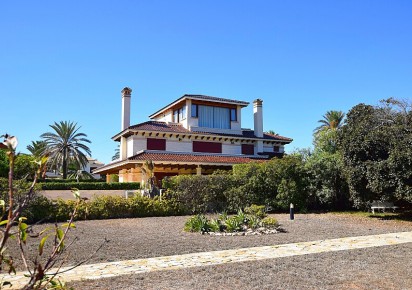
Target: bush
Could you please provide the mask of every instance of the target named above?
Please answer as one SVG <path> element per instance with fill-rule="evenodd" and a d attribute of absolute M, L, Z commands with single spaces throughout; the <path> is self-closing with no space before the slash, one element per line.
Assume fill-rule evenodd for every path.
<path fill-rule="evenodd" d="M 15 201 L 20 202 L 22 201 L 29 189 L 31 185 L 31 183 L 24 179 L 19 179 L 21 180 L 14 180 L 13 182 L 14 196 Z M 4 200 L 7 205 L 8 201 L 8 179 L 6 178 L 0 178 L 0 199 Z M 41 188 L 36 183 L 34 190 L 37 191 Z"/>
<path fill-rule="evenodd" d="M 271 217 L 265 217 L 261 222 L 261 226 L 267 228 L 274 228 L 278 227 L 279 223 L 278 222 L 275 218 Z"/>
<path fill-rule="evenodd" d="M 266 212 L 265 211 L 265 206 L 263 205 L 257 205 L 253 204 L 249 207 L 246 207 L 245 209 L 245 213 L 249 214 L 253 216 L 255 216 L 261 219 L 262 219 L 267 216 Z"/>
<path fill-rule="evenodd" d="M 160 199 L 156 197 L 152 199 L 147 197 L 143 197 L 139 195 L 127 199 L 120 196 L 112 196 L 105 195 L 98 196 L 89 201 L 84 201 L 80 203 L 75 220 L 109 219 L 122 218 L 130 218 L 156 216 L 164 216 L 181 215 L 185 213 L 179 205 L 174 200 Z M 74 209 L 76 201 L 59 199 L 54 202 L 42 196 L 36 196 L 23 214 L 32 222 L 44 221 L 55 222 L 61 222 L 69 219 L 69 215 Z"/>
<path fill-rule="evenodd" d="M 193 213 L 217 212 L 227 209 L 227 201 L 224 193 L 230 188 L 234 186 L 232 175 L 211 175 L 207 176 L 189 175 L 182 175 L 180 176 L 175 176 L 164 180 L 163 185 L 167 190 L 167 195 L 182 204 L 182 205 L 188 212 Z"/>
<path fill-rule="evenodd" d="M 69 190 L 73 188 L 76 188 L 80 190 L 127 190 L 140 189 L 140 182 L 132 182 L 128 183 L 124 182 L 120 183 L 116 183 L 94 182 L 58 182 L 53 182 L 39 183 L 42 190 Z"/>
<path fill-rule="evenodd" d="M 210 228 L 208 219 L 203 215 L 197 215 L 192 217 L 185 223 L 184 230 L 188 232 L 200 232 L 202 233 L 209 232 Z"/>

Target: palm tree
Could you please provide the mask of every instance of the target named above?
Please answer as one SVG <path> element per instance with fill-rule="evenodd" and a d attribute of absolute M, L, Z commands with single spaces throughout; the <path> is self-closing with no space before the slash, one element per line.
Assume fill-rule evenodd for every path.
<path fill-rule="evenodd" d="M 118 159 L 120 159 L 120 146 L 119 144 L 115 150 L 115 153 L 112 157 L 112 161 L 114 161 Z"/>
<path fill-rule="evenodd" d="M 264 133 L 272 135 L 277 135 L 274 130 L 270 130 Z"/>
<path fill-rule="evenodd" d="M 47 143 L 44 141 L 32 141 L 31 145 L 29 145 L 26 147 L 29 152 L 36 158 L 40 158 L 40 157 L 44 156 L 45 153 L 47 148 Z"/>
<path fill-rule="evenodd" d="M 328 129 L 336 129 L 340 128 L 343 124 L 343 120 L 346 114 L 341 111 L 338 111 L 332 110 L 327 112 L 324 116 L 323 114 L 323 119 L 317 121 L 322 124 L 314 130 L 316 134 L 317 133 L 323 130 Z"/>
<path fill-rule="evenodd" d="M 54 129 L 54 132 L 48 132 L 41 135 L 47 145 L 46 155 L 48 153 L 50 162 L 52 166 L 61 167 L 63 172 L 63 179 L 67 178 L 68 167 L 69 161 L 77 165 L 79 167 L 87 165 L 87 159 L 85 154 L 91 155 L 91 151 L 88 146 L 83 143 L 91 143 L 91 141 L 87 139 L 87 135 L 83 133 L 79 133 L 78 130 L 82 127 L 77 127 L 77 124 L 70 121 L 60 121 L 60 123 L 55 123 L 49 126 Z"/>

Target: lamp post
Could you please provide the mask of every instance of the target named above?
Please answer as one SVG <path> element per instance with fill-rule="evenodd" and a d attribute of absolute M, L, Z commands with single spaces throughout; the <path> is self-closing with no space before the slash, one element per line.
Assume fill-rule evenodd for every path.
<path fill-rule="evenodd" d="M 294 220 L 294 206 L 292 202 L 290 205 L 290 220 Z"/>

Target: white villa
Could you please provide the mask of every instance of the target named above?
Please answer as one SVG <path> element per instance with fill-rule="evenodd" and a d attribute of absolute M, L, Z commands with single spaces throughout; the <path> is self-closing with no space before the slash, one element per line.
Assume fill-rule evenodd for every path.
<path fill-rule="evenodd" d="M 121 131 L 111 138 L 115 141 L 120 142 L 120 159 L 98 168 L 92 172 L 96 174 L 106 174 L 108 180 L 110 174 L 119 174 L 119 182 L 142 181 L 142 175 L 141 168 L 147 160 L 151 160 L 155 166 L 154 173 L 159 181 L 166 176 L 185 174 L 210 174 L 217 169 L 230 169 L 235 164 L 251 162 L 262 162 L 276 156 L 279 157 L 283 156 L 285 145 L 291 143 L 292 139 L 278 135 L 274 135 L 263 132 L 263 119 L 262 100 L 256 99 L 253 103 L 254 130 L 241 128 L 242 108 L 249 106 L 248 102 L 220 98 L 201 95 L 184 95 L 149 116 L 149 121 L 140 124 L 130 125 L 130 115 L 131 89 L 126 87 L 122 91 L 122 106 Z"/>

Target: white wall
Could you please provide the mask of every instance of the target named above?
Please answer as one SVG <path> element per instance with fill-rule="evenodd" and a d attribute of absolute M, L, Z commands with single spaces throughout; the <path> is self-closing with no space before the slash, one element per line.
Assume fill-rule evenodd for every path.
<path fill-rule="evenodd" d="M 146 138 L 142 137 L 134 136 L 129 136 L 127 140 L 127 157 L 130 157 L 136 154 L 139 151 L 148 149 L 147 148 L 147 143 Z"/>
<path fill-rule="evenodd" d="M 236 155 L 241 154 L 241 145 L 231 144 L 223 144 L 222 147 L 222 153 L 225 154 L 231 154 Z"/>
<path fill-rule="evenodd" d="M 234 130 L 241 130 L 241 107 L 239 106 L 237 106 L 237 121 L 231 121 L 231 129 Z"/>
<path fill-rule="evenodd" d="M 154 119 L 155 121 L 168 122 L 173 122 L 173 112 L 170 110 L 167 111 L 163 114 L 160 115 Z"/>
<path fill-rule="evenodd" d="M 182 141 L 166 139 L 166 151 L 179 152 L 192 152 L 192 142 L 190 141 Z"/>

